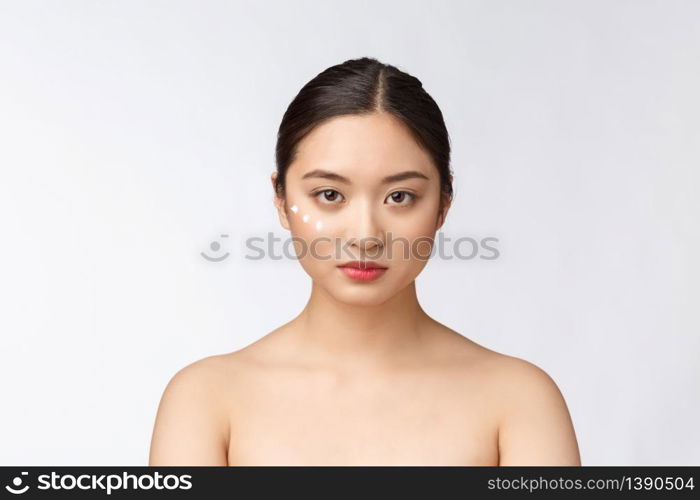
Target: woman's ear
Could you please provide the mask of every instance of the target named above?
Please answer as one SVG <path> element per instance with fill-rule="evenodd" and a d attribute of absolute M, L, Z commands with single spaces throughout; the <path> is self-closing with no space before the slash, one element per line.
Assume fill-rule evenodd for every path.
<path fill-rule="evenodd" d="M 441 208 L 438 214 L 436 229 L 436 231 L 440 229 L 443 225 L 445 221 L 448 211 L 451 205 L 450 200 L 445 196 Z"/>
<path fill-rule="evenodd" d="M 277 210 L 280 223 L 285 229 L 290 230 L 289 222 L 287 216 L 286 205 L 286 201 L 280 197 L 277 181 L 277 173 L 276 171 L 271 174 L 271 181 L 273 189 L 274 195 L 274 203 Z"/>
<path fill-rule="evenodd" d="M 451 205 L 451 199 L 446 195 L 442 195 L 441 208 L 438 214 L 437 222 L 436 231 L 440 229 L 443 225 L 446 219 L 447 213 Z M 453 182 L 453 176 L 454 175 L 450 174 L 450 186 Z"/>

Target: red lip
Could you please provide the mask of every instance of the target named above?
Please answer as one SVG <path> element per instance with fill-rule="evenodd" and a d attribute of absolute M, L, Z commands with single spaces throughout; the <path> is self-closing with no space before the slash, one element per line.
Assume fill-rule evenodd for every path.
<path fill-rule="evenodd" d="M 342 268 L 345 267 L 360 269 L 387 269 L 387 267 L 378 264 L 371 261 L 362 261 L 352 260 L 354 261 L 349 261 L 345 263 L 338 266 Z"/>
<path fill-rule="evenodd" d="M 340 265 L 338 267 L 345 275 L 354 280 L 359 281 L 372 281 L 380 277 L 386 272 L 387 268 L 371 261 L 355 261 L 350 261 Z"/>
<path fill-rule="evenodd" d="M 374 267 L 362 269 L 356 267 L 346 266 L 338 266 L 338 269 L 348 277 L 356 281 L 366 282 L 375 280 L 384 274 L 387 270 L 387 268 Z"/>

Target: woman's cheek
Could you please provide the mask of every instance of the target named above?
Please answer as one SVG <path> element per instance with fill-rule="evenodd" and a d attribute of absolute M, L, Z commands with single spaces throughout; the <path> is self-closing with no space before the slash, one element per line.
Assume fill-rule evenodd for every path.
<path fill-rule="evenodd" d="M 391 234 L 387 241 L 391 241 L 392 247 L 392 251 L 391 260 L 408 261 L 413 264 L 417 260 L 424 260 L 430 256 L 435 234 L 435 226 L 432 220 L 426 217 L 403 220 L 401 224 L 394 224 L 391 230 Z"/>
<path fill-rule="evenodd" d="M 332 218 L 330 218 L 310 202 L 291 202 L 288 215 L 295 252 L 303 268 L 313 277 L 318 277 L 330 265 L 334 266 Z"/>

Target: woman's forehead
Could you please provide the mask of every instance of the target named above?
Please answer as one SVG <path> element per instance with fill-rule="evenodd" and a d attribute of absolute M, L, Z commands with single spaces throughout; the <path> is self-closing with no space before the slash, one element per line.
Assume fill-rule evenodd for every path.
<path fill-rule="evenodd" d="M 336 117 L 317 126 L 297 144 L 296 158 L 302 161 L 315 163 L 314 168 L 318 168 L 323 161 L 335 163 L 337 168 L 345 166 L 337 163 L 341 161 L 348 166 L 359 164 L 379 166 L 389 163 L 408 163 L 410 167 L 428 157 L 427 153 L 421 148 L 408 128 L 396 118 L 388 118 L 381 114 L 357 116 L 353 115 Z"/>

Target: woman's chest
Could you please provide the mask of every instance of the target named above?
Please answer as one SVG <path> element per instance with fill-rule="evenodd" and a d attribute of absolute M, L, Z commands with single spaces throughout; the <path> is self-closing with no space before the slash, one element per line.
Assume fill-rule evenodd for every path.
<path fill-rule="evenodd" d="M 486 399 L 477 391 L 459 390 L 446 384 L 432 387 L 428 384 L 383 383 L 343 386 L 288 380 L 277 384 L 263 383 L 253 385 L 231 405 L 231 430 L 228 448 L 229 465 L 498 465 L 497 423 Z"/>

